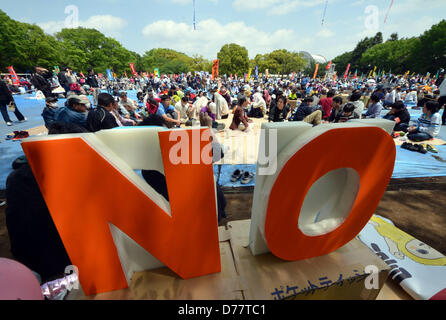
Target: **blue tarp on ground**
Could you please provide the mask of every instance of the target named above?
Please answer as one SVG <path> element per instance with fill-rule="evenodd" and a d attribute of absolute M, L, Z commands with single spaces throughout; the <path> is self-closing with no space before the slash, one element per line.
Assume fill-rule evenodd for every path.
<path fill-rule="evenodd" d="M 34 96 L 32 95 L 19 95 L 14 98 L 20 111 L 27 117 L 28 121 L 24 123 L 18 123 L 14 115 L 10 114 L 12 120 L 15 121 L 13 126 L 9 127 L 4 124 L 3 119 L 0 119 L 0 190 L 5 189 L 7 177 L 12 170 L 11 164 L 15 159 L 23 154 L 20 142 L 5 141 L 6 134 L 19 130 L 24 130 L 35 127 L 42 126 L 44 123 L 41 114 L 45 105 L 43 100 L 26 99 Z M 397 147 L 397 159 L 393 178 L 399 178 L 439 176 L 446 176 L 446 164 L 432 157 L 432 154 L 423 155 L 418 153 L 411 152 Z M 230 180 L 232 174 L 238 167 L 239 169 L 256 173 L 256 165 L 243 165 L 239 166 L 223 165 L 220 180 L 220 184 L 226 187 L 237 187 L 244 186 L 239 182 L 232 184 Z M 423 111 L 409 109 L 412 116 L 412 120 L 416 121 Z M 438 146 L 440 152 L 438 156 L 446 160 L 446 146 Z M 439 138 L 446 141 L 446 127 L 443 125 Z M 136 90 L 128 91 L 129 98 L 136 100 Z M 66 100 L 61 98 L 58 105 L 62 107 Z M 255 186 L 255 180 L 254 180 L 246 186 Z M 218 168 L 216 165 L 213 170 L 217 174 Z M 385 110 L 383 116 L 389 111 Z"/>

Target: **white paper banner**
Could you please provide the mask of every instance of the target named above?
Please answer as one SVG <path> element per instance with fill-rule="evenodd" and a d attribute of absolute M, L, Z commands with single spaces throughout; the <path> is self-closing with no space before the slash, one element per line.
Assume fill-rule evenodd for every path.
<path fill-rule="evenodd" d="M 428 300 L 434 297 L 437 299 L 446 297 L 446 257 L 436 250 L 395 227 L 391 221 L 382 217 L 375 215 L 360 233 L 358 238 L 391 267 L 389 277 L 395 281 L 409 294 L 415 299 L 420 300 Z"/>

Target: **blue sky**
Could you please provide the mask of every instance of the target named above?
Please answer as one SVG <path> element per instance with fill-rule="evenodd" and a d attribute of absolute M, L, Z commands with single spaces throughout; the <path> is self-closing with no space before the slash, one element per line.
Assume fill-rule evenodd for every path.
<path fill-rule="evenodd" d="M 442 19 L 446 10 L 446 0 L 395 0 L 385 24 L 384 21 L 392 0 L 328 0 L 324 26 L 322 21 L 326 0 L 196 0 L 197 31 L 192 29 L 193 9 L 192 0 L 44 0 L 21 0 L 20 2 L 2 1 L 0 8 L 14 19 L 24 22 L 39 24 L 48 34 L 53 34 L 72 22 L 77 10 L 79 26 L 93 27 L 121 42 L 128 49 L 142 54 L 147 50 L 158 47 L 171 48 L 191 55 L 198 54 L 210 59 L 214 59 L 222 45 L 233 42 L 247 47 L 250 57 L 283 48 L 293 51 L 308 51 L 314 54 L 319 54 L 331 59 L 344 52 L 352 50 L 358 41 L 379 31 L 383 32 L 385 40 L 394 32 L 398 32 L 401 37 L 410 37 L 419 35 Z M 75 11 L 69 6 L 77 6 Z"/>

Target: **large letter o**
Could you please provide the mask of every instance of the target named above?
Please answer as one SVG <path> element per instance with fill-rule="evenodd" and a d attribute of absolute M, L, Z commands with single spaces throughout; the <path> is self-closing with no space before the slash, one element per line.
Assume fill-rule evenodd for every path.
<path fill-rule="evenodd" d="M 387 132 L 377 127 L 354 128 L 329 130 L 311 141 L 294 154 L 283 167 L 272 188 L 269 198 L 265 223 L 265 237 L 270 251 L 278 257 L 285 260 L 294 261 L 306 259 L 331 253 L 351 241 L 363 228 L 375 212 L 392 176 L 396 154 L 395 144 Z M 315 236 L 311 236 L 304 234 L 298 225 L 301 211 L 306 196 L 314 183 L 329 172 L 345 168 L 353 169 L 358 173 L 360 181 L 358 194 L 351 210 L 343 223 L 334 230 L 326 234 Z"/>

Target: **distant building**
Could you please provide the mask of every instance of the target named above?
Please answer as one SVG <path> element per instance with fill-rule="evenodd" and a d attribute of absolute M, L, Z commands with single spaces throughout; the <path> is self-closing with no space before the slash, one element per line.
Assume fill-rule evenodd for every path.
<path fill-rule="evenodd" d="M 310 66 L 312 62 L 316 64 L 324 64 L 328 62 L 328 61 L 324 56 L 320 55 L 315 55 L 308 53 L 310 52 L 301 51 L 300 53 L 307 62 L 307 67 L 309 67 Z"/>

